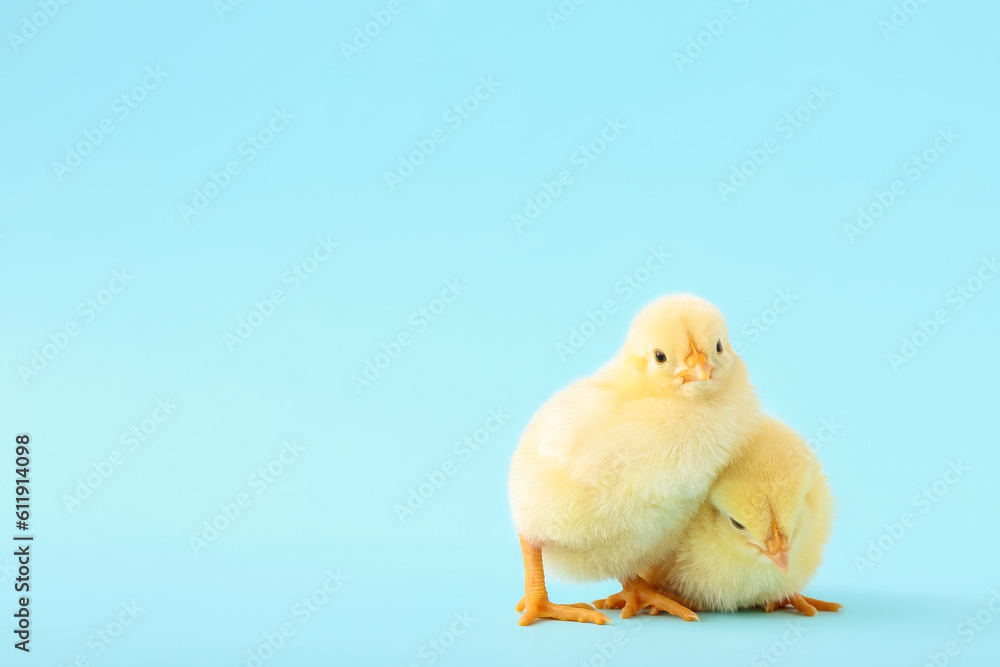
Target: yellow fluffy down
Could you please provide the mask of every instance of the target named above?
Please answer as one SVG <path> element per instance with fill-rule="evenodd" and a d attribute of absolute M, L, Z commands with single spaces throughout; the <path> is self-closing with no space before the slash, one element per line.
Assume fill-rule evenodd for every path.
<path fill-rule="evenodd" d="M 631 577 L 663 560 L 705 498 L 712 483 L 757 426 L 761 417 L 745 364 L 730 347 L 724 319 L 711 304 L 686 294 L 657 299 L 639 314 L 620 353 L 602 369 L 557 393 L 539 410 L 525 430 L 511 464 L 509 485 L 512 514 L 520 534 L 529 543 L 542 549 L 546 570 L 569 580 L 591 580 Z M 693 347 L 704 353 L 713 370 L 708 382 L 684 382 L 681 376 Z"/>
<path fill-rule="evenodd" d="M 778 601 L 802 590 L 819 566 L 831 525 L 833 500 L 826 479 L 814 454 L 797 434 L 777 420 L 769 418 L 732 463 L 720 475 L 707 499 L 697 511 L 672 559 L 661 567 L 644 572 L 647 579 L 685 598 L 702 610 L 732 611 Z M 789 541 L 789 572 L 783 575 L 761 550 L 776 525 Z M 731 518 L 746 527 L 741 531 L 732 524 Z"/>

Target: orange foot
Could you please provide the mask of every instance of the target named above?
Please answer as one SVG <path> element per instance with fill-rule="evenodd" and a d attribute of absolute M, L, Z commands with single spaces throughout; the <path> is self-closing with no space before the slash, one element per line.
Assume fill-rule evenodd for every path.
<path fill-rule="evenodd" d="M 800 613 L 807 616 L 814 616 L 819 611 L 835 612 L 842 608 L 841 604 L 819 600 L 803 596 L 795 592 L 792 596 L 776 602 L 770 602 L 764 605 L 764 611 L 770 613 L 780 608 L 791 605 Z"/>
<path fill-rule="evenodd" d="M 518 622 L 522 626 L 528 625 L 538 618 L 548 618 L 567 621 L 588 622 L 602 625 L 611 623 L 607 616 L 597 611 L 590 605 L 583 603 L 572 605 L 562 605 L 554 604 L 549 601 L 544 581 L 544 574 L 541 548 L 530 544 L 521 536 L 521 544 L 525 570 L 525 595 L 517 605 L 516 610 L 523 613 Z"/>
<path fill-rule="evenodd" d="M 661 610 L 688 621 L 700 621 L 699 617 L 690 609 L 691 605 L 682 599 L 667 592 L 659 590 L 640 577 L 636 577 L 622 582 L 623 590 L 619 593 L 602 600 L 598 600 L 594 602 L 595 607 L 604 609 L 615 608 L 622 609 L 621 618 L 628 618 L 649 607 L 651 615 L 657 615 Z"/>
<path fill-rule="evenodd" d="M 558 620 L 595 623 L 601 625 L 611 623 L 607 616 L 595 610 L 593 606 L 585 603 L 581 603 L 570 605 L 554 604 L 549 601 L 546 596 L 535 596 L 523 597 L 516 607 L 516 611 L 524 612 L 518 622 L 522 626 L 528 625 L 537 618 L 550 618 Z"/>

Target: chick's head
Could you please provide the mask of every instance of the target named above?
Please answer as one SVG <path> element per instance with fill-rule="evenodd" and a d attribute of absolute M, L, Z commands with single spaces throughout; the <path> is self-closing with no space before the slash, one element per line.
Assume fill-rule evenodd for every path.
<path fill-rule="evenodd" d="M 710 395 L 720 390 L 745 369 L 740 359 L 730 347 L 725 320 L 720 311 L 710 303 L 692 295 L 681 294 L 663 297 L 646 306 L 636 317 L 632 324 L 624 346 L 618 356 L 622 365 L 632 373 L 637 383 L 651 393 L 696 397 Z"/>
<path fill-rule="evenodd" d="M 806 495 L 818 470 L 818 461 L 801 447 L 781 447 L 780 438 L 788 439 L 794 445 L 795 433 L 774 432 L 767 435 L 768 446 L 752 443 L 744 450 L 744 454 L 728 466 L 719 477 L 710 495 L 715 527 L 720 540 L 733 551 L 756 557 L 766 556 L 783 573 L 787 573 L 790 566 L 789 554 L 795 544 L 796 534 Z"/>

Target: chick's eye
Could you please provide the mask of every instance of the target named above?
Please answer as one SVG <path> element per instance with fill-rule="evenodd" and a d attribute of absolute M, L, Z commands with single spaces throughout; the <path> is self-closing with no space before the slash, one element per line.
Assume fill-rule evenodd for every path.
<path fill-rule="evenodd" d="M 663 365 L 662 364 L 666 363 L 667 359 L 666 355 L 659 349 L 654 350 L 654 358 L 657 364 Z"/>
<path fill-rule="evenodd" d="M 716 346 L 716 350 L 718 354 L 722 354 L 723 352 L 723 347 L 721 341 L 721 339 L 719 339 Z"/>
<path fill-rule="evenodd" d="M 730 516 L 730 520 L 733 526 L 737 529 L 741 531 L 745 531 L 745 527 L 741 524 L 731 517 Z"/>

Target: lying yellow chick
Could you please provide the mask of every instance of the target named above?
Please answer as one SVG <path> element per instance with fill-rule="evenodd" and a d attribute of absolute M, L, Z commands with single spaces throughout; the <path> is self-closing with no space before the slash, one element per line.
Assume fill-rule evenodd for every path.
<path fill-rule="evenodd" d="M 812 616 L 818 611 L 837 611 L 841 605 L 799 595 L 818 567 L 831 525 L 832 497 L 818 460 L 801 438 L 778 420 L 769 417 L 738 458 L 724 470 L 691 523 L 671 561 L 644 574 L 648 580 L 668 588 L 702 610 L 732 611 L 761 605 L 768 612 L 790 604 L 803 615 Z"/>
<path fill-rule="evenodd" d="M 714 305 L 691 295 L 673 295 L 655 301 L 638 314 L 618 355 L 594 375 L 576 382 L 554 396 L 537 412 L 525 431 L 512 460 L 509 482 L 511 509 L 520 536 L 525 573 L 525 595 L 516 609 L 524 612 L 518 623 L 525 625 L 540 617 L 603 624 L 609 619 L 589 605 L 560 605 L 549 602 L 542 563 L 570 579 L 595 581 L 614 577 L 622 582 L 623 618 L 647 607 L 696 621 L 697 616 L 672 596 L 649 585 L 638 573 L 662 562 L 704 500 L 715 478 L 757 427 L 762 416 L 743 361 L 730 349 L 724 318 Z"/>

